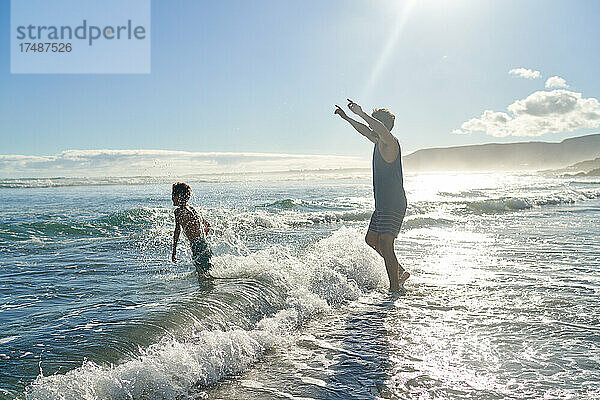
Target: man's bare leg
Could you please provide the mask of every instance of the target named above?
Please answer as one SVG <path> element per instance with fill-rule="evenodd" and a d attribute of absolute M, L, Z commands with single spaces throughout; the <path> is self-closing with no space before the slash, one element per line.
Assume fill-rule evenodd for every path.
<path fill-rule="evenodd" d="M 400 288 L 398 272 L 399 263 L 395 255 L 394 246 L 394 242 L 395 238 L 390 234 L 384 234 L 379 235 L 379 244 L 378 244 L 385 262 L 389 280 L 390 280 L 390 290 L 393 292 L 398 292 Z"/>
<path fill-rule="evenodd" d="M 380 235 L 376 232 L 368 230 L 365 238 L 365 242 L 376 251 L 381 257 L 385 259 L 379 246 L 379 237 Z M 403 287 L 404 282 L 410 277 L 410 274 L 402 267 L 400 263 L 398 263 L 398 279 L 400 287 Z"/>

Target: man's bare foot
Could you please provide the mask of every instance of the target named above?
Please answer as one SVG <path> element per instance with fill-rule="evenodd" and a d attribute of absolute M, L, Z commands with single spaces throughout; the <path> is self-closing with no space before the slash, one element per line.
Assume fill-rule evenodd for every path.
<path fill-rule="evenodd" d="M 404 270 L 399 275 L 399 286 L 403 288 L 404 286 L 405 281 L 410 277 L 410 273 Z"/>

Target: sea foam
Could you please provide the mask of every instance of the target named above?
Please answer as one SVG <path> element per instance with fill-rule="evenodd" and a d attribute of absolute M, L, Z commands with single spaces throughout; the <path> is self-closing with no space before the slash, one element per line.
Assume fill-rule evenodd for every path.
<path fill-rule="evenodd" d="M 226 255 L 215 258 L 213 274 L 218 278 L 255 278 L 274 286 L 284 287 L 287 294 L 283 308 L 271 315 L 264 316 L 251 329 L 205 330 L 197 331 L 193 325 L 188 327 L 188 335 L 176 338 L 168 336 L 140 351 L 140 355 L 116 365 L 100 365 L 88 360 L 82 366 L 63 375 L 39 376 L 27 390 L 27 399 L 121 399 L 138 398 L 173 399 L 193 393 L 228 376 L 238 375 L 258 360 L 268 350 L 291 339 L 307 321 L 379 287 L 383 287 L 386 280 L 385 269 L 377 254 L 367 247 L 360 232 L 350 228 L 342 228 L 296 255 L 284 246 L 275 246 L 245 255 Z"/>

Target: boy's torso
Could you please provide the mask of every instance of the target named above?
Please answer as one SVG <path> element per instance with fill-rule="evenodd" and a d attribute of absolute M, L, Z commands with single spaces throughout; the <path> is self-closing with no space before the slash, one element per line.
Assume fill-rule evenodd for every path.
<path fill-rule="evenodd" d="M 204 238 L 204 232 L 201 220 L 201 218 L 192 206 L 187 205 L 179 207 L 176 211 L 176 217 L 178 221 L 182 227 L 185 234 L 189 241 L 193 241 L 200 237 Z"/>

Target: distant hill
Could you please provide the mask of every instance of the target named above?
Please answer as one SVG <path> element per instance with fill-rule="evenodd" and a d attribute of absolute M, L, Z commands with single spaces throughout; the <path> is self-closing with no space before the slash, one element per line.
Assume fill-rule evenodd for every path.
<path fill-rule="evenodd" d="M 587 172 L 581 172 L 570 176 L 600 176 L 600 168 L 597 168 Z"/>
<path fill-rule="evenodd" d="M 595 169 L 600 169 L 600 157 L 599 157 L 592 160 L 588 160 L 576 163 L 567 167 L 557 171 L 552 172 L 588 172 Z"/>
<path fill-rule="evenodd" d="M 600 176 L 600 157 L 591 160 L 587 160 L 570 165 L 566 167 L 558 169 L 553 169 L 541 171 L 542 172 L 552 174 L 563 174 L 566 176 Z"/>
<path fill-rule="evenodd" d="M 594 134 L 579 137 L 566 139 L 559 143 L 535 142 L 498 144 L 498 143 L 478 145 L 426 149 L 420 150 L 403 157 L 403 166 L 408 171 L 441 171 L 448 170 L 479 171 L 532 170 L 564 168 L 572 164 L 600 157 L 600 134 Z"/>

